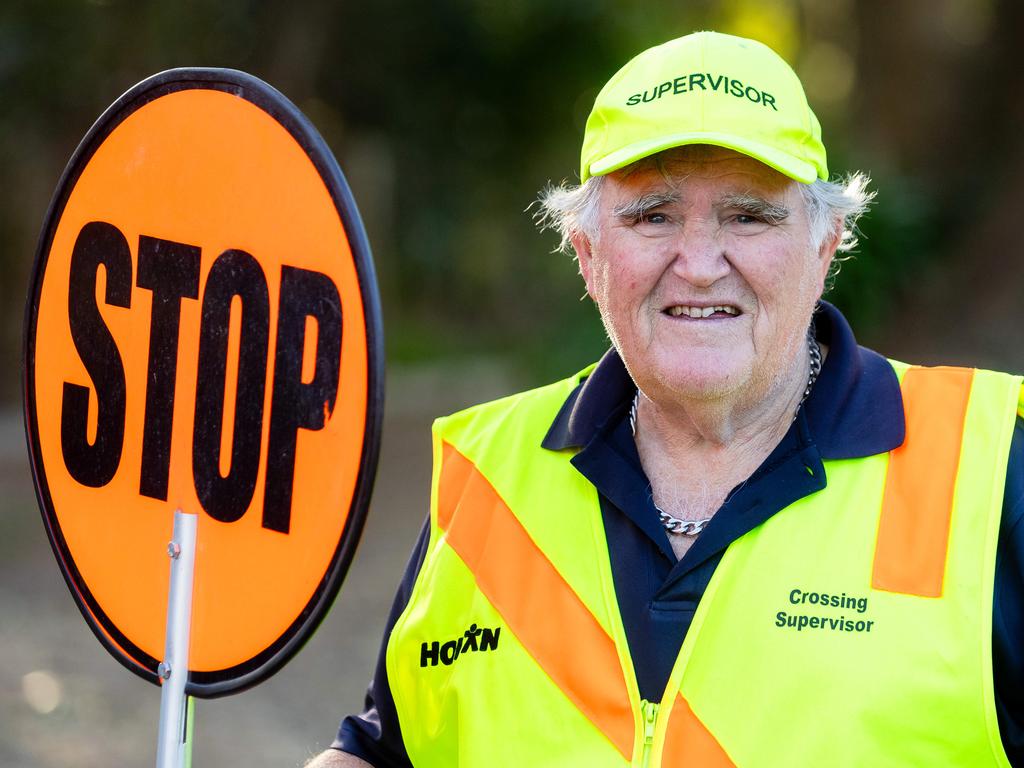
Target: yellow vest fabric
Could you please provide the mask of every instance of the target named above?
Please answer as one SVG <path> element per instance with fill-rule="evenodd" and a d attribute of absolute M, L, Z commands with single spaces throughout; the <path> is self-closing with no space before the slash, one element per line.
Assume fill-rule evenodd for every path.
<path fill-rule="evenodd" d="M 729 546 L 700 603 L 661 702 L 641 702 L 614 590 L 597 490 L 568 462 L 575 453 L 539 447 L 558 410 L 589 369 L 563 382 L 464 411 L 436 422 L 430 541 L 408 604 L 393 629 L 386 654 L 387 673 L 407 751 L 414 766 L 765 766 L 1008 766 L 996 725 L 991 660 L 994 561 L 1008 453 L 1021 389 L 1020 378 L 984 371 L 913 368 L 893 363 L 902 380 L 908 432 L 905 446 L 888 454 L 826 462 L 827 488 L 799 500 Z"/>

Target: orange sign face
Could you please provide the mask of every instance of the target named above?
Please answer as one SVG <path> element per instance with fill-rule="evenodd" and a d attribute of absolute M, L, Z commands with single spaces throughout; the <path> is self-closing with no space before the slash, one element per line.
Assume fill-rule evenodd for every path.
<path fill-rule="evenodd" d="M 53 549 L 82 612 L 101 641 L 122 663 L 153 682 L 163 653 L 169 576 L 168 546 L 175 509 L 198 514 L 188 693 L 215 697 L 253 684 L 275 672 L 315 629 L 337 592 L 361 532 L 377 458 L 382 394 L 379 308 L 370 255 L 355 205 L 332 155 L 311 125 L 282 95 L 255 78 L 232 70 L 169 71 L 136 85 L 101 117 L 72 158 L 55 196 L 41 239 L 29 300 L 25 350 L 26 420 L 37 491 Z"/>

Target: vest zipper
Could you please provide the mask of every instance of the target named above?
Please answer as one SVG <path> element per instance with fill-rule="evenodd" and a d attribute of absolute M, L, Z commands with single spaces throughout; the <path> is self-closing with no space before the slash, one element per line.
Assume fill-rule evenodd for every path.
<path fill-rule="evenodd" d="M 654 738 L 655 726 L 659 707 L 659 703 L 647 701 L 642 699 L 640 702 L 641 713 L 644 721 L 644 738 L 641 765 L 643 768 L 647 768 L 650 764 L 650 759 Z"/>

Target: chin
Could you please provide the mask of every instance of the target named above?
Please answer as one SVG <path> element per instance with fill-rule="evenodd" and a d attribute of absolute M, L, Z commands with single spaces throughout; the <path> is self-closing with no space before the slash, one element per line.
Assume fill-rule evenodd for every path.
<path fill-rule="evenodd" d="M 687 399 L 714 399 L 730 393 L 741 387 L 744 381 L 748 378 L 738 366 L 716 365 L 693 365 L 678 367 L 663 372 L 658 378 L 658 387 L 671 393 L 677 397 Z"/>

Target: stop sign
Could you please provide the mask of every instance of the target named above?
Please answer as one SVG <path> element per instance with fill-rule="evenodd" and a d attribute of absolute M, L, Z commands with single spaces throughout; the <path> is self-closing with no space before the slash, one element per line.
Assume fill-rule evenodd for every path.
<path fill-rule="evenodd" d="M 314 630 L 337 593 L 361 532 L 377 460 L 382 404 L 382 360 L 379 304 L 370 253 L 356 206 L 334 156 L 306 118 L 279 92 L 245 73 L 219 69 L 179 69 L 157 75 L 132 88 L 103 114 L 75 152 L 58 186 L 40 240 L 27 307 L 24 360 L 26 428 L 37 493 L 51 543 L 72 594 L 97 637 L 119 661 L 155 684 L 163 648 L 168 588 L 166 553 L 175 509 L 198 513 L 188 694 L 210 697 L 248 687 L 276 671 Z"/>

